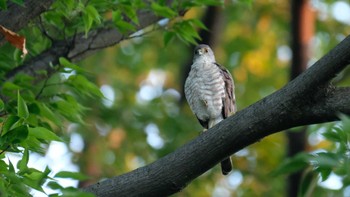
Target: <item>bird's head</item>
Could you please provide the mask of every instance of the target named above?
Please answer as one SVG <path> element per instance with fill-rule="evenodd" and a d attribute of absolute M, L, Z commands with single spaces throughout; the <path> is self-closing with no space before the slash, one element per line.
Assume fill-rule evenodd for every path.
<path fill-rule="evenodd" d="M 214 54 L 212 50 L 209 46 L 204 44 L 199 44 L 201 45 L 196 46 L 194 52 L 194 56 L 193 61 L 202 61 L 211 62 L 209 63 L 215 62 L 215 58 Z"/>

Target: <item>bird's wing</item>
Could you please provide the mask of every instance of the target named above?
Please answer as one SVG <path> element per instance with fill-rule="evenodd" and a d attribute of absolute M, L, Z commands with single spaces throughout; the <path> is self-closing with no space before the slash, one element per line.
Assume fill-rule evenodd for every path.
<path fill-rule="evenodd" d="M 225 96 L 223 99 L 223 105 L 222 114 L 224 118 L 224 119 L 235 113 L 237 109 L 236 108 L 236 103 L 234 91 L 234 83 L 232 77 L 230 73 L 227 69 L 220 65 L 216 63 L 215 63 L 220 69 L 225 85 Z"/>

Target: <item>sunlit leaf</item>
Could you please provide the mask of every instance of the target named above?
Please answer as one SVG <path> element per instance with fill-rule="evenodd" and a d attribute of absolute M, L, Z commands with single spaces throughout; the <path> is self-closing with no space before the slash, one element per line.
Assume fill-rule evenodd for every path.
<path fill-rule="evenodd" d="M 152 9 L 157 15 L 162 16 L 169 18 L 171 18 L 177 15 L 177 13 L 173 10 L 170 8 L 166 6 L 163 6 L 155 2 L 152 2 L 151 7 Z"/>
<path fill-rule="evenodd" d="M 83 174 L 79 172 L 62 171 L 61 171 L 57 173 L 54 177 L 57 178 L 69 178 L 79 180 L 85 180 L 89 179 L 89 176 Z"/>

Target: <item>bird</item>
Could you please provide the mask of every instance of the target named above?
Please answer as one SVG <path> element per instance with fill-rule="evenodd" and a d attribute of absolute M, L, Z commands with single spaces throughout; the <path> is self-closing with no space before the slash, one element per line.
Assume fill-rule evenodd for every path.
<path fill-rule="evenodd" d="M 191 69 L 186 79 L 184 87 L 185 96 L 190 108 L 197 118 L 199 122 L 205 130 L 212 128 L 212 127 L 236 112 L 236 103 L 234 91 L 234 82 L 230 73 L 226 68 L 217 63 L 212 49 L 207 44 L 200 44 L 195 47 L 192 66 L 191 64 Z M 221 163 L 222 174 L 227 175 L 232 169 L 231 157 L 226 157 Z"/>

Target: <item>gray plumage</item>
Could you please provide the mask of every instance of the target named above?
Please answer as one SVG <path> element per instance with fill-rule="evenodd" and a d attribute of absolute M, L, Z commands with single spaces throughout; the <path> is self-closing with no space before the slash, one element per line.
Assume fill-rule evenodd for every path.
<path fill-rule="evenodd" d="M 186 80 L 184 89 L 186 98 L 191 109 L 203 127 L 207 129 L 212 127 L 224 119 L 236 112 L 234 89 L 234 85 L 231 74 L 223 67 L 216 63 L 214 53 L 208 45 L 201 44 L 195 48 L 193 62 L 190 73 Z M 221 162 L 222 172 L 225 175 L 229 173 L 232 169 L 231 159 L 228 157 Z"/>

